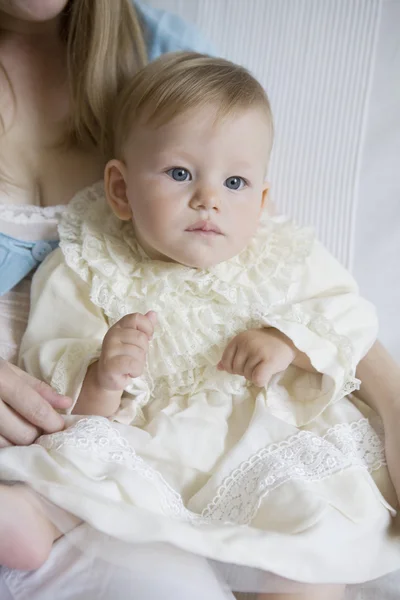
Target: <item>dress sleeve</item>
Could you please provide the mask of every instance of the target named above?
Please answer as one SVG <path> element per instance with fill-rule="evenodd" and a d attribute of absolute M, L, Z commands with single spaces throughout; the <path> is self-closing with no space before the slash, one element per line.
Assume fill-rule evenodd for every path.
<path fill-rule="evenodd" d="M 65 264 L 62 252 L 59 248 L 45 260 L 33 278 L 31 296 L 31 307 L 28 326 L 22 341 L 20 351 L 20 365 L 29 373 L 38 378 L 47 382 L 60 393 L 70 396 L 76 403 L 88 366 L 100 356 L 102 341 L 109 327 L 102 311 L 90 301 L 88 285 Z"/>
<path fill-rule="evenodd" d="M 215 55 L 216 51 L 214 47 L 200 32 L 197 27 L 187 22 L 179 16 L 153 7 L 139 0 L 135 0 L 134 4 L 143 27 L 148 56 L 150 62 L 165 53 L 179 51 L 193 51 L 205 54 Z"/>
<path fill-rule="evenodd" d="M 280 330 L 291 339 L 297 348 L 308 356 L 317 373 L 307 373 L 292 365 L 285 373 L 275 376 L 267 391 L 267 402 L 278 416 L 298 426 L 305 425 L 320 415 L 327 406 L 352 392 L 359 387 L 359 382 L 355 377 L 356 366 L 376 340 L 378 328 L 375 308 L 367 301 L 360 297 L 356 283 L 347 270 L 319 243 L 315 242 L 298 282 L 294 283 L 289 295 L 289 300 L 265 320 L 268 324 Z"/>

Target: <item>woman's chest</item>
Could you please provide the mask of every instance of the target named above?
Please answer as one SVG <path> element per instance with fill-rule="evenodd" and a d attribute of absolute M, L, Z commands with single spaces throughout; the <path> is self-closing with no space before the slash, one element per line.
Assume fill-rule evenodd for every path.
<path fill-rule="evenodd" d="M 9 81 L 4 76 L 0 78 L 0 114 L 2 119 L 0 141 L 0 203 L 29 204 L 39 206 L 52 206 L 67 203 L 77 191 L 101 178 L 103 169 L 102 160 L 93 152 L 80 150 L 75 148 L 65 148 L 60 141 L 65 130 L 69 108 L 68 101 L 68 91 L 62 77 L 57 75 L 57 64 L 48 67 L 54 70 L 53 76 L 33 68 L 29 70 L 13 65 L 12 61 L 5 61 L 8 68 Z"/>
<path fill-rule="evenodd" d="M 40 206 L 53 206 L 67 203 L 82 188 L 93 183 L 102 177 L 103 171 L 103 166 L 99 158 L 90 153 L 75 149 L 66 149 L 59 146 L 50 146 L 42 139 L 47 137 L 44 132 L 37 127 L 33 127 L 22 118 L 19 123 L 15 123 L 0 139 L 0 203 L 25 204 Z"/>

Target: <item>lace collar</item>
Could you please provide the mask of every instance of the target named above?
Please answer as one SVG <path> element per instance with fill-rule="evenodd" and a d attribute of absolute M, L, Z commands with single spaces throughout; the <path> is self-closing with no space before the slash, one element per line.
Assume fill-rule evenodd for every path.
<path fill-rule="evenodd" d="M 218 296 L 219 302 L 228 305 L 244 306 L 247 312 L 250 303 L 254 310 L 261 305 L 265 313 L 266 306 L 284 302 L 290 287 L 310 252 L 314 237 L 309 230 L 301 229 L 285 218 L 264 218 L 257 234 L 245 250 L 233 258 L 207 270 L 201 270 L 174 263 L 150 260 L 136 242 L 131 223 L 121 221 L 115 217 L 105 201 L 103 183 L 99 182 L 79 192 L 65 210 L 59 226 L 60 242 L 67 264 L 91 287 L 91 298 L 112 319 L 117 319 L 129 311 L 130 299 L 134 299 L 136 310 L 148 310 L 147 299 L 151 297 L 153 310 L 164 309 L 171 296 L 182 299 L 184 306 L 209 299 L 210 295 Z"/>

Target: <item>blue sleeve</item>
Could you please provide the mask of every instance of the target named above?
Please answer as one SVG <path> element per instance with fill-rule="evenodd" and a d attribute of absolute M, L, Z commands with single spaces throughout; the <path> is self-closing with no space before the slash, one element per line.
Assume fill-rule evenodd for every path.
<path fill-rule="evenodd" d="M 183 50 L 193 51 L 208 54 L 215 55 L 216 51 L 212 44 L 202 36 L 200 32 L 194 25 L 190 24 L 180 17 L 171 13 L 157 9 L 140 0 L 135 0 L 135 6 L 140 20 L 143 27 L 148 55 L 150 61 L 165 53 Z"/>

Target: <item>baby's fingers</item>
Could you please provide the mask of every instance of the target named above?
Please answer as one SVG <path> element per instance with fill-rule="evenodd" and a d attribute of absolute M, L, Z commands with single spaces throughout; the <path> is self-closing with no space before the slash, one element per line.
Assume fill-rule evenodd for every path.
<path fill-rule="evenodd" d="M 129 329 L 122 329 L 122 328 L 115 331 L 114 345 L 118 353 L 121 353 L 121 344 L 124 348 L 124 353 L 129 350 L 130 347 L 137 347 L 141 349 L 145 352 L 147 352 L 149 347 L 149 339 L 147 335 L 141 331 L 137 330 Z"/>
<path fill-rule="evenodd" d="M 275 373 L 268 362 L 263 360 L 256 365 L 253 369 L 251 375 L 249 379 L 253 384 L 259 387 L 263 387 L 267 385 L 270 381 L 272 377 Z"/>
<path fill-rule="evenodd" d="M 217 366 L 218 370 L 225 371 L 229 373 L 233 373 L 233 363 L 237 350 L 237 344 L 234 338 L 228 345 L 225 350 L 219 363 Z"/>
<path fill-rule="evenodd" d="M 121 375 L 125 375 L 128 377 L 138 377 L 143 373 L 143 369 L 146 361 L 146 355 L 141 348 L 137 348 L 136 346 L 132 346 L 127 349 L 125 354 L 119 354 L 104 361 L 104 372 L 111 377 Z"/>
<path fill-rule="evenodd" d="M 157 313 L 156 315 L 155 311 L 148 311 L 145 316 L 146 317 L 150 320 L 153 326 L 154 327 L 157 323 Z"/>
<path fill-rule="evenodd" d="M 156 314 L 152 311 L 148 311 L 150 312 L 145 315 L 138 313 L 129 314 L 122 318 L 116 325 L 120 328 L 138 330 L 144 333 L 149 339 L 153 336 L 156 319 Z"/>
<path fill-rule="evenodd" d="M 254 371 L 256 367 L 262 363 L 263 361 L 262 356 L 261 358 L 259 354 L 254 354 L 256 355 L 252 355 L 248 356 L 243 369 L 243 374 L 246 380 L 253 382 L 252 381 L 253 371 Z"/>

